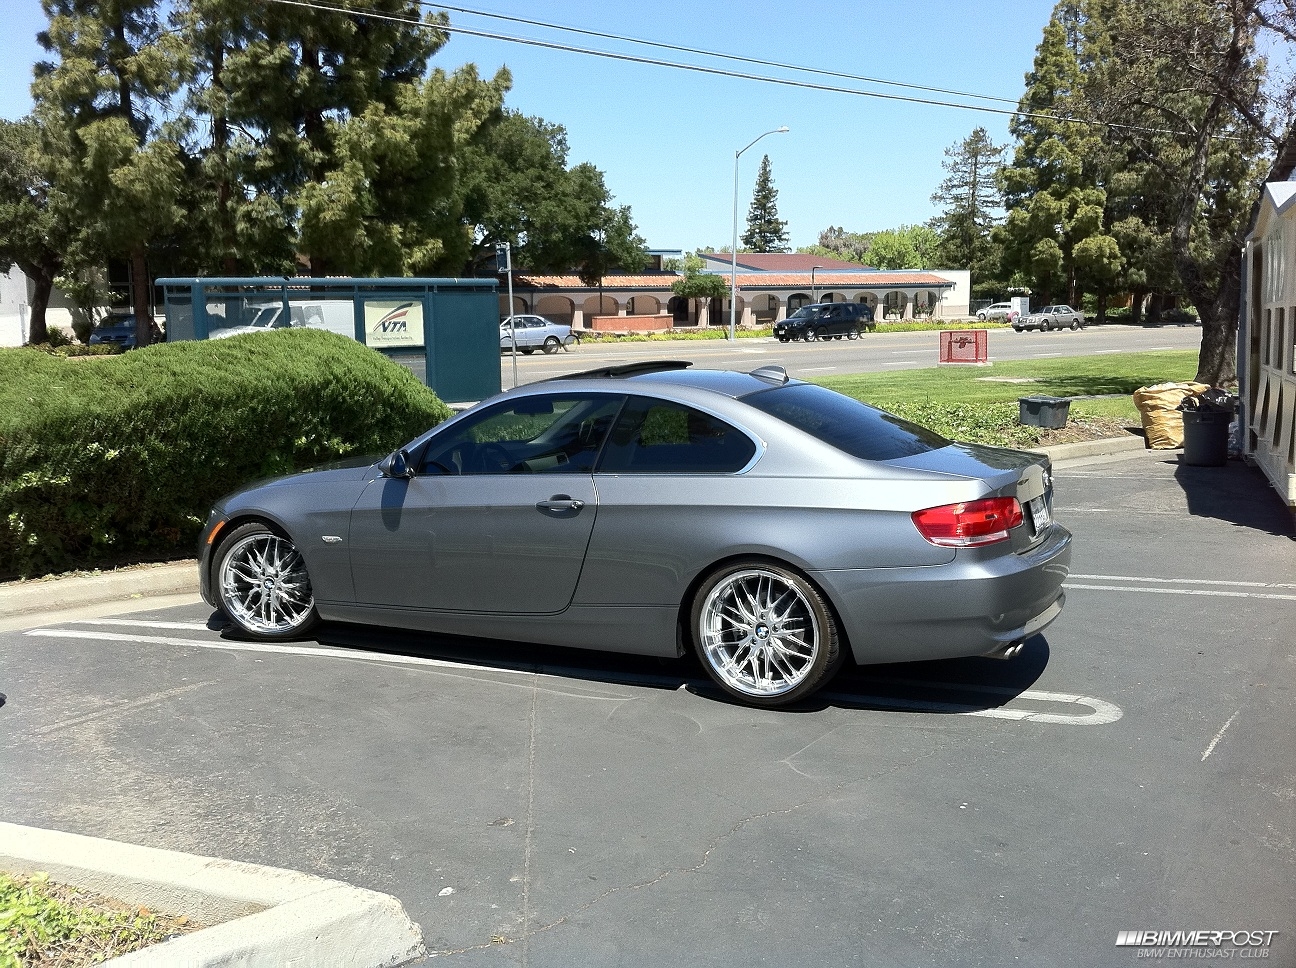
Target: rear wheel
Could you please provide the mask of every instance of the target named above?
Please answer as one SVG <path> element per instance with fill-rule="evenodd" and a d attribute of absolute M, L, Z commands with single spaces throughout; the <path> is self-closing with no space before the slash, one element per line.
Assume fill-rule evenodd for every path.
<path fill-rule="evenodd" d="M 842 660 L 836 624 L 822 596 L 808 581 L 789 569 L 761 560 L 744 560 L 725 565 L 710 576 L 695 596 L 690 615 L 690 626 L 695 650 L 711 678 L 729 694 L 752 705 L 773 707 L 790 704 L 815 692 L 835 673 Z"/>
<path fill-rule="evenodd" d="M 223 542 L 217 554 L 214 586 L 220 607 L 236 626 L 245 633 L 258 639 L 283 639 L 302 634 L 318 621 L 311 584 L 304 559 L 291 540 L 258 521 L 237 527 Z"/>
<path fill-rule="evenodd" d="M 858 329 L 853 329 L 848 332 L 847 337 L 851 340 L 856 340 L 860 338 L 860 333 Z"/>
<path fill-rule="evenodd" d="M 555 353 L 560 347 L 560 342 L 556 337 L 550 336 L 545 339 L 542 348 L 544 353 L 549 354 Z"/>
<path fill-rule="evenodd" d="M 1072 331 L 1076 331 L 1080 329 L 1080 322 L 1073 319 L 1070 325 L 1070 328 Z"/>

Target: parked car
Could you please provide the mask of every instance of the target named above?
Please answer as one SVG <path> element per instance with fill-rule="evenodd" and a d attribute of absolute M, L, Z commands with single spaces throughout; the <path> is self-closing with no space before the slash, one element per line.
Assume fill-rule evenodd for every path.
<path fill-rule="evenodd" d="M 1043 331 L 1066 328 L 1078 330 L 1086 323 L 1083 314 L 1067 305 L 1050 305 L 1020 318 L 1012 323 L 1013 329 L 1019 331 L 1038 328 Z"/>
<path fill-rule="evenodd" d="M 136 319 L 135 314 L 110 313 L 93 328 L 88 341 L 90 345 L 110 344 L 118 346 L 125 350 L 133 349 L 137 346 Z M 151 342 L 160 342 L 164 339 L 162 331 L 155 323 L 151 323 Z"/>
<path fill-rule="evenodd" d="M 578 341 L 570 326 L 554 323 L 543 317 L 535 315 L 517 315 L 506 318 L 501 324 L 500 333 L 501 352 L 511 352 L 513 343 L 510 333 L 511 328 L 515 331 L 517 349 L 528 356 L 538 348 L 547 353 L 553 353 Z"/>
<path fill-rule="evenodd" d="M 305 327 L 307 323 L 306 314 L 302 307 L 290 304 L 288 316 L 284 315 L 282 302 L 248 306 L 247 313 L 243 318 L 249 320 L 245 323 L 210 330 L 209 338 L 214 339 L 223 338 L 250 333 L 266 332 L 284 328 Z"/>
<path fill-rule="evenodd" d="M 1004 321 L 1011 322 L 1021 314 L 1014 307 L 1012 303 L 1003 302 L 993 304 L 980 310 L 976 314 L 977 319 L 983 321 Z"/>
<path fill-rule="evenodd" d="M 796 702 L 825 684 L 847 657 L 863 665 L 970 656 L 1011 657 L 1061 612 L 1071 553 L 1071 534 L 1053 521 L 1050 461 L 1041 455 L 955 442 L 826 388 L 789 378 L 778 365 L 742 372 L 690 370 L 688 362 L 631 363 L 521 386 L 468 409 L 369 466 L 321 470 L 260 483 L 222 499 L 211 512 L 199 541 L 202 596 L 244 634 L 269 641 L 301 636 L 321 619 L 674 658 L 690 647 L 718 686 L 740 700 L 767 707 Z"/>
<path fill-rule="evenodd" d="M 775 324 L 773 331 L 776 338 L 783 343 L 796 339 L 814 341 L 818 339 L 857 339 L 863 329 L 873 329 L 873 311 L 865 304 L 850 302 L 834 303 L 816 303 L 803 306 L 786 319 Z"/>

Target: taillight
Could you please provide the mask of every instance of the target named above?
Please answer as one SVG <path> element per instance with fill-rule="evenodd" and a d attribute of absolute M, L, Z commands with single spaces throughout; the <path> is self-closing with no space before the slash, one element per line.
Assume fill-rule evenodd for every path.
<path fill-rule="evenodd" d="M 1023 511 L 1017 499 L 1010 497 L 996 497 L 920 510 L 912 514 L 912 520 L 924 538 L 932 544 L 947 547 L 971 547 L 991 544 L 1009 539 L 1009 530 L 1023 523 Z"/>

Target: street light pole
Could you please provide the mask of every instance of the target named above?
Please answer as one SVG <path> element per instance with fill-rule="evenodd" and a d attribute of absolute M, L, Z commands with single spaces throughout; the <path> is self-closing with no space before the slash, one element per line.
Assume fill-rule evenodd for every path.
<path fill-rule="evenodd" d="M 738 175 L 739 159 L 742 154 L 766 136 L 776 133 L 786 133 L 790 130 L 786 125 L 766 132 L 735 153 L 734 172 L 733 217 L 733 233 L 731 255 L 731 298 L 729 332 L 728 337 L 730 341 L 734 341 L 736 337 L 736 272 L 738 209 Z"/>
<path fill-rule="evenodd" d="M 497 258 L 497 272 L 502 257 L 507 275 L 508 303 L 508 314 L 511 348 L 513 388 L 518 385 L 517 359 L 516 326 L 514 309 L 511 259 L 511 244 L 506 242 L 496 244 Z"/>
<path fill-rule="evenodd" d="M 815 274 L 817 270 L 825 268 L 821 266 L 813 266 L 811 270 L 812 284 L 812 303 L 817 303 L 817 289 L 815 281 Z"/>

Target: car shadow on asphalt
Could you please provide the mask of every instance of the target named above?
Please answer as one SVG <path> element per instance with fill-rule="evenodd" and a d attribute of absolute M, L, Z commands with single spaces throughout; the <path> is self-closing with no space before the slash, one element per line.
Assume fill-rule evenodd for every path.
<path fill-rule="evenodd" d="M 1218 519 L 1237 526 L 1284 537 L 1296 538 L 1296 519 L 1275 492 L 1260 469 L 1233 458 L 1222 466 L 1197 466 L 1185 464 L 1181 454 L 1173 475 L 1185 494 L 1190 515 Z"/>
<path fill-rule="evenodd" d="M 347 649 L 368 653 L 462 664 L 466 668 L 542 674 L 590 684 L 623 685 L 667 691 L 682 690 L 703 699 L 735 705 L 744 705 L 713 683 L 694 654 L 673 658 L 632 655 L 326 622 L 310 636 L 296 641 L 297 645 Z M 981 711 L 1005 705 L 1035 684 L 1049 663 L 1050 649 L 1043 634 L 1034 636 L 1012 660 L 1000 660 L 981 657 L 863 666 L 848 662 L 820 691 L 804 700 L 779 708 L 783 712 L 814 712 L 833 707 L 866 710 L 881 710 L 942 715 Z M 215 612 L 207 625 L 228 639 L 242 637 Z"/>

